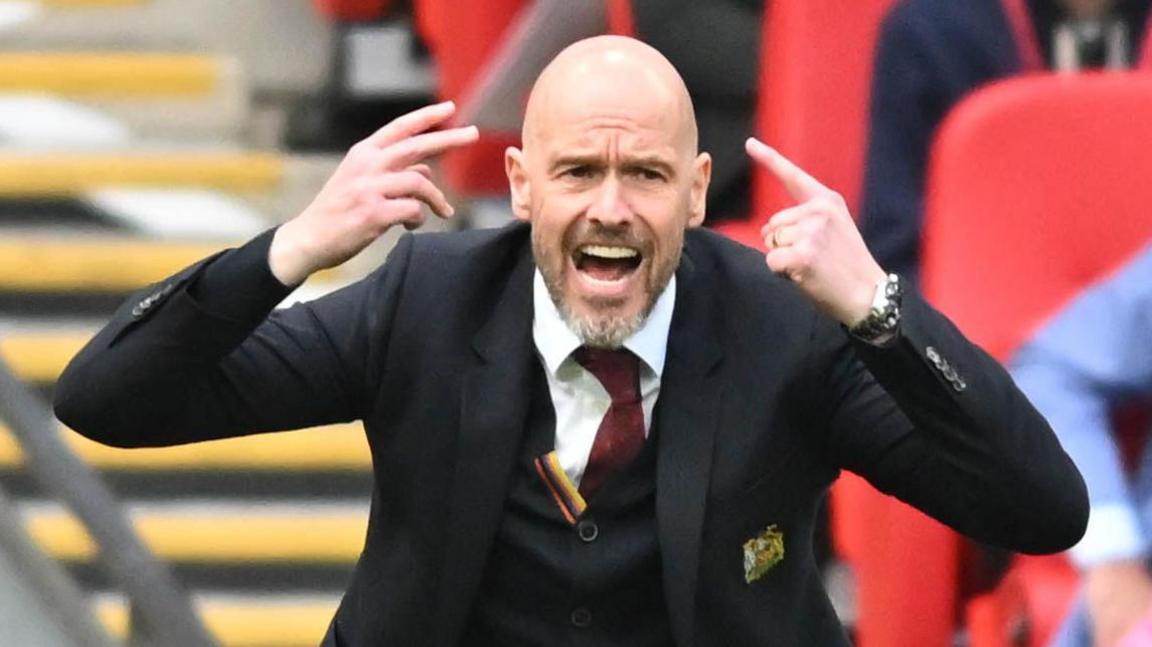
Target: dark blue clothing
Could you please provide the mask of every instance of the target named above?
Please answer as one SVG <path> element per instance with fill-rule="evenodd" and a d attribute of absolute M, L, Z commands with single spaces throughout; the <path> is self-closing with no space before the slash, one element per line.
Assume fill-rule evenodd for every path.
<path fill-rule="evenodd" d="M 1022 72 L 1017 41 L 1000 0 L 904 0 L 896 4 L 883 23 L 877 49 L 871 101 L 871 118 L 860 222 L 862 234 L 879 263 L 889 271 L 901 273 L 914 283 L 918 277 L 921 231 L 926 171 L 932 140 L 939 125 L 954 105 L 979 86 Z M 1029 0 L 1028 6 L 1045 60 L 1049 60 L 1051 26 L 1059 17 L 1052 0 Z M 1135 43 L 1142 37 L 1148 0 L 1121 1 L 1117 8 L 1126 23 L 1139 26 L 1130 30 L 1130 42 Z"/>

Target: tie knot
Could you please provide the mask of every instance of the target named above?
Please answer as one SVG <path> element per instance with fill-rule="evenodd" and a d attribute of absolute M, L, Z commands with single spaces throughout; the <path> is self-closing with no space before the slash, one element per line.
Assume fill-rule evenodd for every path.
<path fill-rule="evenodd" d="M 629 404 L 639 402 L 639 361 L 637 356 L 627 349 L 603 349 L 580 347 L 573 354 L 575 360 L 598 379 L 610 396 L 613 404 Z"/>

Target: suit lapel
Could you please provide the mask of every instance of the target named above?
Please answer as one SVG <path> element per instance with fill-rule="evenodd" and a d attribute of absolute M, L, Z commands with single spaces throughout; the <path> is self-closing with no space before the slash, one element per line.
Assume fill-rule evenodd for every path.
<path fill-rule="evenodd" d="M 721 381 L 715 369 L 721 358 L 718 323 L 715 318 L 721 310 L 713 306 L 714 298 L 686 250 L 677 274 L 677 298 L 669 337 L 668 356 L 655 417 L 658 436 L 658 450 L 656 502 L 657 529 L 662 553 L 664 587 L 676 644 L 685 647 L 692 644 L 700 545 L 711 467 Z"/>
<path fill-rule="evenodd" d="M 455 458 L 455 468 L 438 596 L 440 619 L 436 626 L 436 645 L 457 645 L 473 600 L 476 594 L 507 495 L 516 454 L 524 433 L 533 362 L 531 281 L 534 266 L 529 252 L 525 251 L 516 264 L 491 316 L 473 341 L 473 365 L 464 378 L 461 407 L 461 425 Z"/>

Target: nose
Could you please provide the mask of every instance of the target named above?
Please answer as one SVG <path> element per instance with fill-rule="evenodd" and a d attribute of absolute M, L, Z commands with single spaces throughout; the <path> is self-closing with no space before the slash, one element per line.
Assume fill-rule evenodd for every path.
<path fill-rule="evenodd" d="M 634 214 L 626 199 L 620 180 L 615 173 L 610 173 L 599 186 L 587 213 L 588 219 L 607 227 L 627 225 L 632 219 Z"/>

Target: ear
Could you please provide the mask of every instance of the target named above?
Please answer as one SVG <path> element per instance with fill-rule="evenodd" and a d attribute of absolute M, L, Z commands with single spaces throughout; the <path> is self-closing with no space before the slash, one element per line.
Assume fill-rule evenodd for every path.
<path fill-rule="evenodd" d="M 505 169 L 509 184 L 512 210 L 515 217 L 522 221 L 531 222 L 531 200 L 530 183 L 524 161 L 523 151 L 514 147 L 508 147 L 505 152 Z"/>
<path fill-rule="evenodd" d="M 692 172 L 693 176 L 690 191 L 690 202 L 689 207 L 690 217 L 688 223 L 688 227 L 697 227 L 704 223 L 706 212 L 706 198 L 712 170 L 712 159 L 708 153 L 700 153 L 693 163 Z"/>

